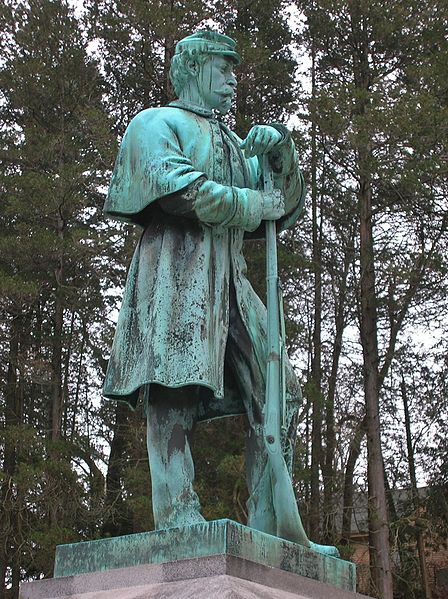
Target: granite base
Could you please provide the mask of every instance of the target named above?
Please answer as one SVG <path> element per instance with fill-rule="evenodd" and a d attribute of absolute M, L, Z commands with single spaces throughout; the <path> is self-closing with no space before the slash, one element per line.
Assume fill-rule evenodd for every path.
<path fill-rule="evenodd" d="M 38 581 L 22 584 L 19 599 L 215 599 L 368 599 L 365 595 L 340 589 L 324 583 L 279 569 L 261 565 L 241 558 L 227 555 L 217 555 L 210 557 L 198 558 L 154 565 L 147 565 Z"/>

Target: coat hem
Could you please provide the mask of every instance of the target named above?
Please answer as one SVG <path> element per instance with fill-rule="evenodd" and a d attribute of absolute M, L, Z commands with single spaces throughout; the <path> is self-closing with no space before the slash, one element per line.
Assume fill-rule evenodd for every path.
<path fill-rule="evenodd" d="M 210 384 L 204 383 L 204 381 L 193 381 L 187 380 L 187 381 L 175 384 L 168 384 L 156 379 L 150 379 L 152 380 L 145 381 L 128 391 L 127 390 L 120 393 L 106 392 L 103 391 L 102 394 L 105 399 L 126 402 L 132 404 L 128 398 L 133 396 L 139 392 L 140 388 L 146 385 L 155 384 L 169 388 L 176 389 L 187 386 L 199 386 L 204 387 L 212 391 L 215 399 L 219 400 L 224 399 L 224 393 L 220 393 Z"/>

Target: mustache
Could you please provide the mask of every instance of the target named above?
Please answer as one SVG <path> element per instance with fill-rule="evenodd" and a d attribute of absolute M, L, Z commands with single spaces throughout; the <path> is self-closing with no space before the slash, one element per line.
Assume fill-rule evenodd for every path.
<path fill-rule="evenodd" d="M 236 90 L 232 88 L 227 88 L 229 89 L 222 89 L 216 90 L 216 93 L 224 97 L 232 97 L 235 95 L 236 91 Z"/>

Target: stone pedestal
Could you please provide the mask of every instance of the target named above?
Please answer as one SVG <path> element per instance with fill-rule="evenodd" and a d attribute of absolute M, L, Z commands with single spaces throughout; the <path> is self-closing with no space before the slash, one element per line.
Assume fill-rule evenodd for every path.
<path fill-rule="evenodd" d="M 22 584 L 20 599 L 152 599 L 256 599 L 361 599 L 362 595 L 355 593 L 355 567 L 352 563 L 319 554 L 295 544 L 257 531 L 228 520 L 222 520 L 178 529 L 173 529 L 68 545 L 57 546 L 54 578 Z"/>

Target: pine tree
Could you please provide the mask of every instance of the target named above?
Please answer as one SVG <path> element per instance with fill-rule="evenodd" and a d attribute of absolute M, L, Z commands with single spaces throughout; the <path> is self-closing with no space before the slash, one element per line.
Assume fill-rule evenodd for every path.
<path fill-rule="evenodd" d="M 106 0 L 94 1 L 88 0 L 85 4 L 87 11 L 86 17 L 90 36 L 98 45 L 97 53 L 101 60 L 108 89 L 107 104 L 110 114 L 115 118 L 117 135 L 122 135 L 130 121 L 141 109 L 163 105 L 174 98 L 168 75 L 170 60 L 174 53 L 175 43 L 180 39 L 200 28 L 212 14 L 206 2 L 202 0 L 170 0 L 166 2 L 162 0 L 133 0 L 129 2 L 121 2 L 117 0 Z"/>
<path fill-rule="evenodd" d="M 304 5 L 310 39 L 314 42 L 317 55 L 317 93 L 313 112 L 323 149 L 337 172 L 336 187 L 343 187 L 357 202 L 359 253 L 355 265 L 359 279 L 359 322 L 363 361 L 364 390 L 367 413 L 358 430 L 366 428 L 369 452 L 369 494 L 371 501 L 372 566 L 375 593 L 385 597 L 392 593 L 388 552 L 387 514 L 379 426 L 379 395 L 394 358 L 402 331 L 416 316 L 415 306 L 421 301 L 429 308 L 440 292 L 430 281 L 440 280 L 441 269 L 435 264 L 446 230 L 446 224 L 435 199 L 443 190 L 443 178 L 436 175 L 432 189 L 427 183 L 428 175 L 441 160 L 434 154 L 428 138 L 447 127 L 437 80 L 431 82 L 424 76 L 434 52 L 424 31 L 431 30 L 433 45 L 444 45 L 438 29 L 443 7 L 436 1 L 422 13 L 413 4 L 397 2 L 386 6 L 380 3 L 318 1 Z M 359 446 L 359 436 L 356 432 L 353 450 Z M 421 77 L 427 87 L 415 84 Z M 427 29 L 420 28 L 423 21 Z"/>
<path fill-rule="evenodd" d="M 295 65 L 290 46 L 293 37 L 287 20 L 287 3 L 282 0 L 269 1 L 263 0 L 250 1 L 244 0 L 233 0 L 229 2 L 214 1 L 214 17 L 221 29 L 236 40 L 244 62 L 238 67 L 238 80 L 235 123 L 235 130 L 243 138 L 254 124 L 266 124 L 277 121 L 284 121 L 290 113 L 296 87 L 295 76 Z"/>
<path fill-rule="evenodd" d="M 97 258 L 107 247 L 110 238 L 96 225 L 103 198 L 99 185 L 105 170 L 109 169 L 113 153 L 108 120 L 102 105 L 103 86 L 97 65 L 87 54 L 85 39 L 67 2 L 59 0 L 4 3 L 2 13 L 4 61 L 0 73 L 4 99 L 0 108 L 2 123 L 2 147 L 0 157 L 3 167 L 1 183 L 5 198 L 0 211 L 2 237 L 0 243 L 2 334 L 5 341 L 1 351 L 8 364 L 6 376 L 2 375 L 0 391 L 7 399 L 7 409 L 3 416 L 5 445 L 3 464 L 2 495 L 6 508 L 2 514 L 1 584 L 8 578 L 17 597 L 20 576 L 51 572 L 55 543 L 94 534 L 102 492 L 102 475 L 96 463 L 98 457 L 92 444 L 91 424 L 81 416 L 90 417 L 90 403 L 95 395 L 95 379 L 87 374 L 96 367 L 86 340 L 101 342 L 101 333 L 94 332 L 108 310 L 102 287 L 114 278 L 112 267 Z M 75 467 L 81 462 L 89 473 L 83 477 Z"/>

